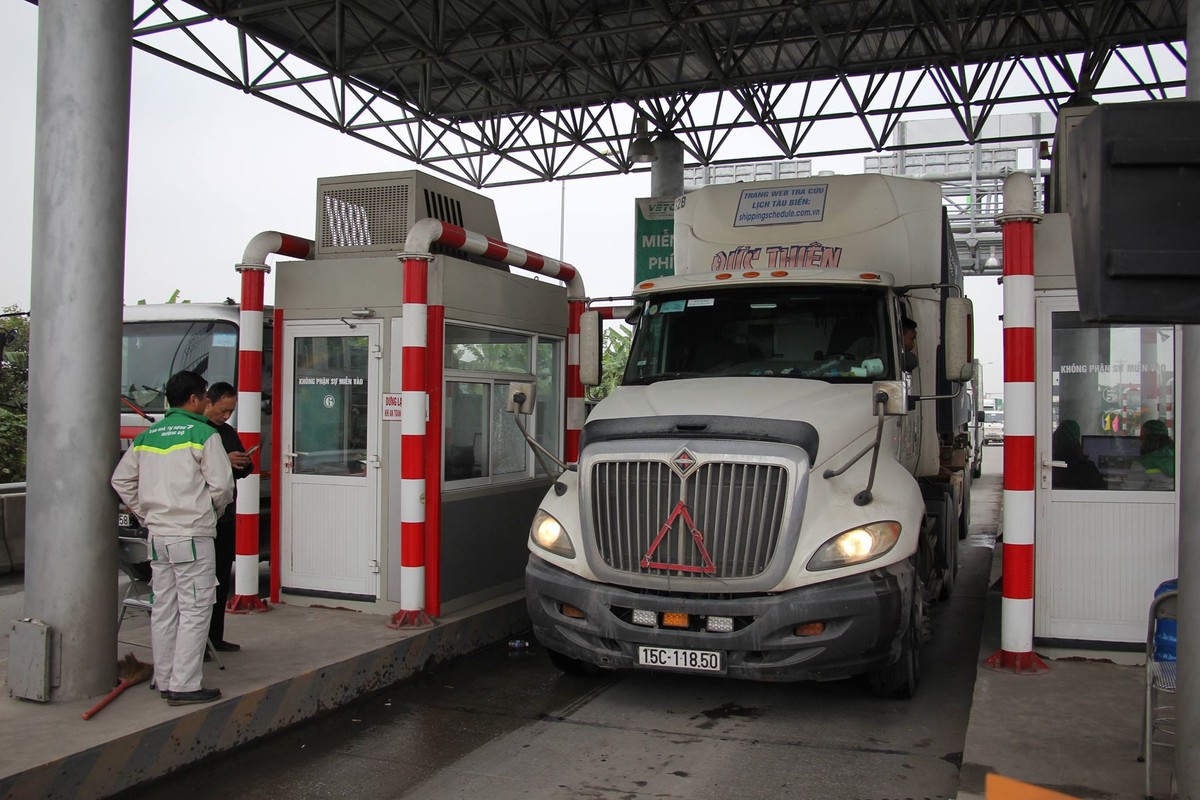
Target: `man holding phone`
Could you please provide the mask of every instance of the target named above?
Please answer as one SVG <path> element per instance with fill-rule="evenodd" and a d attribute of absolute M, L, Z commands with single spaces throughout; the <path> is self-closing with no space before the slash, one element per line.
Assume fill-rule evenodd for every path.
<path fill-rule="evenodd" d="M 215 546 L 218 582 L 208 635 L 217 651 L 240 651 L 240 645 L 224 640 L 225 609 L 236 551 L 236 492 L 235 488 L 235 502 L 231 502 L 217 522 Z M 253 472 L 252 453 L 246 452 L 236 430 L 227 423 L 237 406 L 237 390 L 228 382 L 217 382 L 208 387 L 209 406 L 205 413 L 211 426 L 216 428 L 223 446 L 229 458 L 235 480 L 245 477 Z"/>

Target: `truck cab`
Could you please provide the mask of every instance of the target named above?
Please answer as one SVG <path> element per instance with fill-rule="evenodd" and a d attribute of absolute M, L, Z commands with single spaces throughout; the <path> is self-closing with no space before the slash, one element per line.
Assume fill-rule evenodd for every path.
<path fill-rule="evenodd" d="M 968 488 L 969 411 L 959 388 L 972 372 L 965 346 L 969 317 L 935 185 L 874 175 L 707 187 L 677 201 L 675 276 L 643 282 L 634 289 L 634 337 L 622 384 L 593 410 L 581 434 L 579 464 L 559 476 L 532 525 L 526 596 L 536 636 L 562 669 L 629 668 L 674 670 L 766 680 L 833 679 L 866 672 L 878 694 L 911 697 L 920 676 L 919 650 L 927 634 L 928 604 L 952 589 L 956 546 Z M 902 333 L 906 318 L 917 321 L 917 346 L 907 350 Z"/>

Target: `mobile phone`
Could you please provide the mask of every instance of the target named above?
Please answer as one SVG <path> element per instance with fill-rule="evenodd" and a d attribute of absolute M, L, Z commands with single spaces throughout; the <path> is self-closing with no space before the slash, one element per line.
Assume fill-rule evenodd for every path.
<path fill-rule="evenodd" d="M 252 455 L 259 450 L 261 445 L 257 444 L 249 449 L 246 453 L 248 455 Z"/>

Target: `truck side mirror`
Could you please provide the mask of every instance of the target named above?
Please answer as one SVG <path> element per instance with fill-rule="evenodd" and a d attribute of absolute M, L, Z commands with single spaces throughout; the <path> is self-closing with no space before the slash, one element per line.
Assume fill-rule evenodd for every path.
<path fill-rule="evenodd" d="M 879 417 L 881 409 L 884 416 L 893 416 L 906 415 L 909 410 L 909 399 L 907 391 L 907 382 L 903 380 L 895 381 L 875 381 L 872 385 L 872 414 Z"/>
<path fill-rule="evenodd" d="M 533 414 L 536 398 L 536 385 L 532 383 L 512 382 L 509 387 L 509 397 L 506 410 L 510 413 Z"/>
<path fill-rule="evenodd" d="M 601 382 L 601 347 L 602 343 L 601 324 L 599 313 L 594 311 L 587 311 L 582 314 L 580 320 L 579 347 L 579 373 L 581 383 L 586 386 L 598 386 Z"/>
<path fill-rule="evenodd" d="M 983 423 L 985 419 L 985 412 L 982 410 L 978 410 L 976 413 L 976 423 Z"/>
<path fill-rule="evenodd" d="M 945 339 L 943 343 L 944 369 L 946 378 L 953 382 L 961 383 L 971 381 L 974 372 L 971 336 L 972 304 L 968 298 L 952 297 L 945 300 Z"/>

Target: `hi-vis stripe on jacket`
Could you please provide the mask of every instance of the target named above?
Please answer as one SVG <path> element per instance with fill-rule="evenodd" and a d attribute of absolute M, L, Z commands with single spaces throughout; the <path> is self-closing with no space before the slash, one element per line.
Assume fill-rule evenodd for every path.
<path fill-rule="evenodd" d="M 231 465 L 217 432 L 204 416 L 173 408 L 159 421 L 136 437 L 116 468 L 111 483 L 124 502 L 153 534 L 165 536 L 214 537 L 216 522 L 232 499 L 234 485 Z"/>

